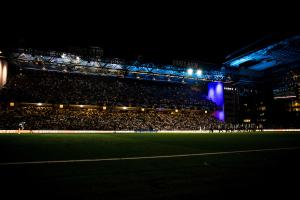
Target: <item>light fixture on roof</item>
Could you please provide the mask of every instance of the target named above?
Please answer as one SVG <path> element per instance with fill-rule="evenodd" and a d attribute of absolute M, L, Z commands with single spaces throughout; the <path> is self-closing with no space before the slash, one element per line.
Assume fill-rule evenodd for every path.
<path fill-rule="evenodd" d="M 193 73 L 193 69 L 189 68 L 187 71 L 188 75 L 192 75 Z"/>
<path fill-rule="evenodd" d="M 198 69 L 196 73 L 198 75 L 196 76 L 201 76 L 202 74 L 202 70 L 200 69 Z"/>

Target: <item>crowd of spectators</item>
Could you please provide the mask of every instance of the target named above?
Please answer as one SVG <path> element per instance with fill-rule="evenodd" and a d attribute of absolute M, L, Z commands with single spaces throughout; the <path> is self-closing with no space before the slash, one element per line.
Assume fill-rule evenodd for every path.
<path fill-rule="evenodd" d="M 114 109 L 117 106 L 125 106 L 151 108 L 146 110 L 107 110 L 80 108 L 59 108 L 52 106 L 40 106 L 32 105 L 1 108 L 0 115 L 1 119 L 0 124 L 0 129 L 17 129 L 20 122 L 25 123 L 24 128 L 33 130 L 37 129 L 82 130 L 196 130 L 213 128 L 217 128 L 222 123 L 210 115 L 213 111 L 219 109 L 212 101 L 206 99 L 203 85 L 193 85 L 182 83 L 142 80 L 117 77 L 84 74 L 80 73 L 66 73 L 50 71 L 23 69 L 15 75 L 10 77 L 7 83 L 0 91 L 0 101 L 4 102 L 47 103 L 51 105 L 63 104 L 68 105 L 74 104 L 95 105 L 99 106 L 104 105 Z M 159 111 L 154 108 L 167 108 Z"/>
<path fill-rule="evenodd" d="M 183 108 L 196 107 L 201 109 L 212 110 L 217 109 L 214 103 L 206 99 L 204 95 L 203 86 L 198 86 L 180 83 L 141 80 L 106 76 L 56 72 L 37 70 L 23 70 L 17 75 L 10 78 L 5 86 L 0 92 L 0 101 L 32 102 L 52 103 L 75 104 L 92 104 L 116 106 L 131 106 L 154 107 L 164 107 L 173 108 L 171 107 Z"/>
<path fill-rule="evenodd" d="M 25 129 L 38 130 L 49 130 L 53 129 L 64 130 L 193 130 L 208 129 L 212 126 L 216 128 L 222 123 L 214 118 L 208 113 L 197 110 L 183 110 L 178 112 L 172 111 L 157 111 L 153 110 L 141 111 L 123 111 L 109 110 L 105 111 L 97 109 L 62 109 L 51 107 L 25 106 L 27 107 L 20 107 L 0 112 L 1 121 L 0 124 L 0 129 L 17 129 L 19 122 L 26 122 Z"/>

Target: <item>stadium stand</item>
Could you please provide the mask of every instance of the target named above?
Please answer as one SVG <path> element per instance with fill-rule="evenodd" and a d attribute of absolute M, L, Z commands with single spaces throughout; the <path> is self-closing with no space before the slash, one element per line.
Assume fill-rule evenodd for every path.
<path fill-rule="evenodd" d="M 197 107 L 203 109 L 212 110 L 216 109 L 215 104 L 204 97 L 201 86 L 192 86 L 187 84 L 152 81 L 128 79 L 105 76 L 66 73 L 32 70 L 23 70 L 20 74 L 10 79 L 0 93 L 1 100 L 6 100 L 22 102 L 37 102 L 54 103 L 77 104 L 103 104 L 113 106 L 142 106 L 146 107 L 153 106 L 175 108 Z"/>
<path fill-rule="evenodd" d="M 45 71 L 41 70 L 23 69 L 20 73 L 10 78 L 7 83 L 0 92 L 1 102 L 16 102 L 16 105 L 3 108 L 0 114 L 1 118 L 0 129 L 16 129 L 21 121 L 27 122 L 25 129 L 36 130 L 34 129 L 83 130 L 191 130 L 208 129 L 211 127 L 217 128 L 220 122 L 211 116 L 211 113 L 219 108 L 211 101 L 206 99 L 202 85 L 193 85 L 182 83 L 143 80 L 105 76 Z M 125 107 L 137 109 L 116 109 Z M 65 107 L 59 108 L 61 104 Z M 48 106 L 41 106 L 42 103 Z"/>
<path fill-rule="evenodd" d="M 143 111 L 116 111 L 112 110 L 102 111 L 98 109 L 59 109 L 51 107 L 47 107 L 27 106 L 1 112 L 1 118 L 0 129 L 4 129 L 8 130 L 17 127 L 20 121 L 26 121 L 26 129 L 35 130 L 49 130 L 53 129 L 62 130 L 193 130 L 208 129 L 212 124 L 216 129 L 219 122 L 208 114 L 206 114 L 202 111 L 196 110 L 192 111 L 188 110 L 176 112 L 166 111 L 155 111 L 151 110 Z"/>

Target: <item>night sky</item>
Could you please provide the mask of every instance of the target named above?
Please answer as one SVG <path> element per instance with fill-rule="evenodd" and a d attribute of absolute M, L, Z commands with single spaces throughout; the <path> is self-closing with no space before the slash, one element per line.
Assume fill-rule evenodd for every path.
<path fill-rule="evenodd" d="M 128 59 L 135 59 L 140 56 L 146 61 L 161 62 L 167 63 L 174 59 L 197 59 L 205 62 L 222 63 L 226 56 L 260 39 L 282 35 L 290 35 L 298 32 L 299 28 L 296 22 L 297 17 L 293 10 L 282 16 L 281 11 L 265 6 L 255 6 L 244 9 L 243 5 L 239 8 L 225 8 L 221 6 L 196 4 L 190 5 L 170 5 L 150 4 L 144 3 L 140 5 L 105 5 L 66 5 L 62 6 L 54 2 L 50 5 L 44 5 L 40 7 L 28 7 L 28 4 L 24 9 L 7 13 L 7 15 L 14 15 L 14 19 L 7 17 L 2 24 L 0 47 L 32 47 L 55 48 L 65 48 L 69 46 L 99 46 L 103 48 L 105 57 L 118 57 Z M 285 9 L 292 9 L 292 4 Z M 280 4 L 277 8 L 283 8 Z"/>

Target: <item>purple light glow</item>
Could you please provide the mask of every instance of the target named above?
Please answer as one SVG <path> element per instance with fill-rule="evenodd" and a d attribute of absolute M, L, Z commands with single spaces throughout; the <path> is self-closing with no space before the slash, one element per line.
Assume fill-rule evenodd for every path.
<path fill-rule="evenodd" d="M 215 103 L 223 109 L 219 111 L 215 111 L 213 115 L 218 119 L 222 121 L 224 121 L 225 116 L 224 109 L 224 94 L 223 83 L 221 82 L 210 82 L 208 85 L 208 96 L 207 98 Z"/>

